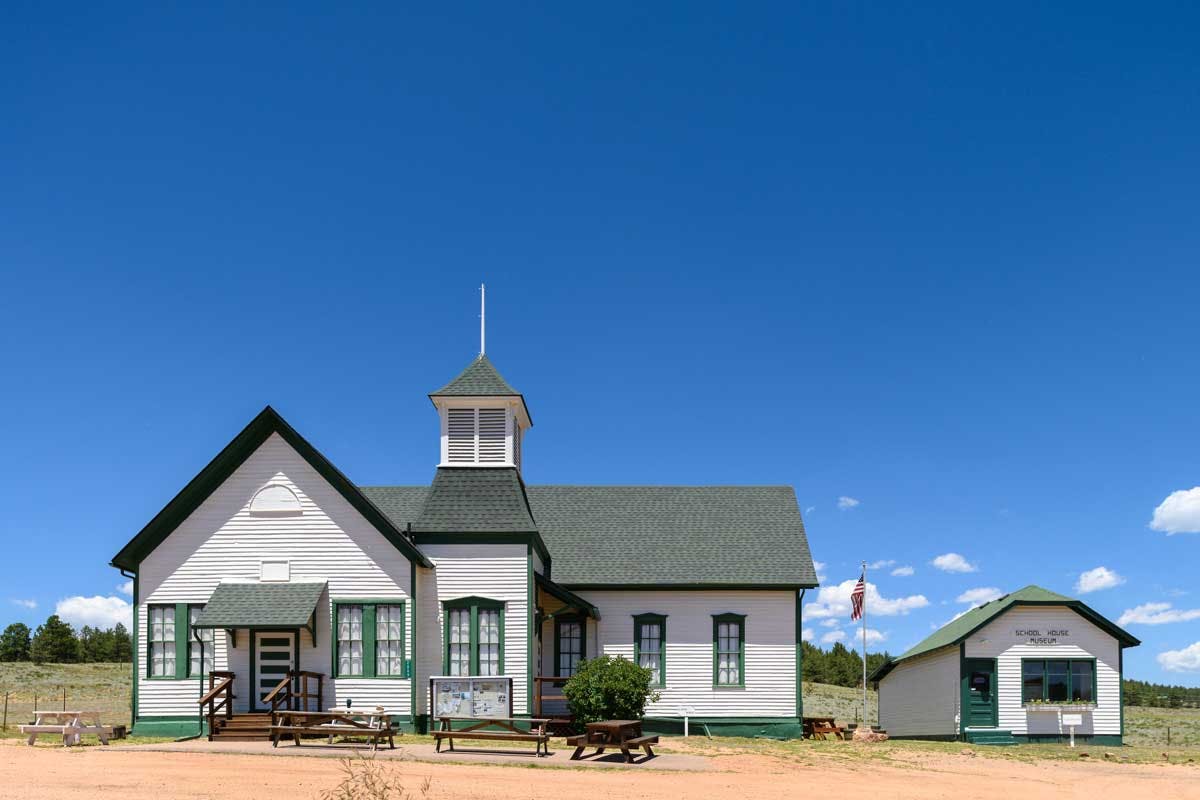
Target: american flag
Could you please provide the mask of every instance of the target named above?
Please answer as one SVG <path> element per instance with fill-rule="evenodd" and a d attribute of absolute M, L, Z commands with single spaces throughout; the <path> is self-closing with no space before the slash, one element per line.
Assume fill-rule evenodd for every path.
<path fill-rule="evenodd" d="M 851 594 L 852 608 L 851 620 L 856 621 L 862 618 L 865 598 L 865 587 L 864 576 L 861 576 Z"/>

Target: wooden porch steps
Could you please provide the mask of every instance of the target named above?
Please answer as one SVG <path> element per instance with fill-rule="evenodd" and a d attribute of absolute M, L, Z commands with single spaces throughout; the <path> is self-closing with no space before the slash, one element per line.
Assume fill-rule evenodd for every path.
<path fill-rule="evenodd" d="M 234 715 L 231 719 L 217 719 L 211 738 L 215 741 L 261 741 L 270 739 L 271 714 L 267 713 L 246 713 Z"/>

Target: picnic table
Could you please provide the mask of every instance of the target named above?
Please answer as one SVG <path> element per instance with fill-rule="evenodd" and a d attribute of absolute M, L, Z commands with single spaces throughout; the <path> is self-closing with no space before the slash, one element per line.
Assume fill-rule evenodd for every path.
<path fill-rule="evenodd" d="M 586 733 L 566 738 L 568 745 L 574 745 L 576 749 L 570 759 L 577 760 L 581 758 L 585 749 L 590 746 L 596 748 L 595 756 L 602 755 L 606 749 L 620 749 L 627 763 L 635 763 L 631 749 L 643 748 L 647 758 L 655 757 L 650 745 L 659 743 L 659 737 L 655 735 L 642 736 L 642 722 L 635 720 L 611 720 L 584 724 Z"/>
<path fill-rule="evenodd" d="M 62 736 L 63 746 L 79 745 L 83 734 L 94 734 L 98 736 L 102 744 L 107 745 L 109 738 L 113 731 L 112 726 L 102 725 L 100 719 L 100 712 L 92 710 L 82 710 L 40 711 L 34 710 L 35 723 L 19 726 L 20 732 L 28 735 L 27 745 L 33 746 L 40 735 L 49 734 Z"/>
<path fill-rule="evenodd" d="M 394 749 L 394 732 L 391 726 L 391 713 L 377 709 L 352 710 L 348 709 L 332 709 L 328 711 L 277 710 L 272 715 L 271 732 L 272 746 L 277 747 L 281 736 L 290 736 L 296 746 L 300 745 L 300 736 L 305 735 L 324 735 L 332 745 L 334 735 L 370 739 L 372 751 L 377 751 L 380 740 L 387 739 L 390 748 Z"/>
<path fill-rule="evenodd" d="M 831 734 L 839 739 L 846 739 L 844 728 L 836 724 L 836 719 L 831 716 L 804 716 L 802 720 L 802 734 L 804 738 L 826 740 L 826 735 Z"/>
<path fill-rule="evenodd" d="M 432 732 L 435 742 L 435 752 L 441 752 L 441 740 L 446 740 L 449 745 L 449 751 L 454 751 L 454 739 L 469 739 L 489 741 L 498 741 L 535 742 L 535 756 L 550 755 L 548 747 L 550 737 L 547 728 L 551 720 L 547 718 L 510 718 L 500 717 L 486 718 L 439 716 L 439 729 Z M 455 721 L 474 723 L 456 730 L 452 726 Z M 529 723 L 529 730 L 523 730 L 517 727 L 518 722 Z M 504 729 L 499 731 L 483 729 L 496 727 Z"/>

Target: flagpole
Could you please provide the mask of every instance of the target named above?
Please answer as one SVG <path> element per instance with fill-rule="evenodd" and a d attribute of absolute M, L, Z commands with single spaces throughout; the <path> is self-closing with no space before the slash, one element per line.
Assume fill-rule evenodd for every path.
<path fill-rule="evenodd" d="M 863 725 L 870 731 L 867 714 L 868 706 L 867 679 L 867 585 L 867 563 L 862 561 L 862 572 L 864 588 L 863 592 L 862 619 L 863 670 Z"/>

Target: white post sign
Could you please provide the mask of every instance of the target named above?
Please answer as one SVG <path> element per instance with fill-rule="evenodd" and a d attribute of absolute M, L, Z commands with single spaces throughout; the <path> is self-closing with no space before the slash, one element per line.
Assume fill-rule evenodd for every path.
<path fill-rule="evenodd" d="M 1069 727 L 1070 737 L 1070 747 L 1075 748 L 1075 743 L 1074 738 L 1075 732 L 1075 728 L 1083 724 L 1082 714 L 1078 713 L 1064 713 L 1061 718 L 1063 727 Z"/>

